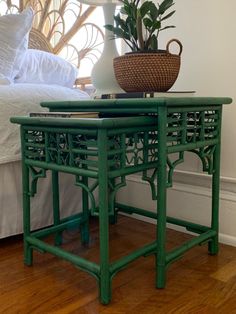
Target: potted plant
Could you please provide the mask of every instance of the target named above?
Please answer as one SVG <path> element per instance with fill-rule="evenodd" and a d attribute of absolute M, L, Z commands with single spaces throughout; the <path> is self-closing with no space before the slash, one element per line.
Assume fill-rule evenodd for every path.
<path fill-rule="evenodd" d="M 105 28 L 109 30 L 114 34 L 113 38 L 122 38 L 132 51 L 114 59 L 114 69 L 116 78 L 119 84 L 126 92 L 145 91 L 168 91 L 177 79 L 180 67 L 180 56 L 182 52 L 182 45 L 177 39 L 173 39 L 167 43 L 166 50 L 160 50 L 158 44 L 158 39 L 161 32 L 167 29 L 176 27 L 172 25 L 162 26 L 175 12 L 175 10 L 170 10 L 174 4 L 173 0 L 164 0 L 160 3 L 155 4 L 151 1 L 131 0 L 119 0 L 123 5 L 119 13 L 114 16 L 115 25 L 105 25 Z M 169 49 L 170 45 L 173 41 L 178 42 L 180 49 L 179 54 L 172 54 Z"/>

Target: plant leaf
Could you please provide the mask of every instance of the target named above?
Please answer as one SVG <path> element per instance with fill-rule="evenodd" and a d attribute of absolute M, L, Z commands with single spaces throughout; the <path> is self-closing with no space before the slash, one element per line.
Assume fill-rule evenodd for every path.
<path fill-rule="evenodd" d="M 143 21 L 143 23 L 146 29 L 150 29 L 151 28 L 153 24 L 152 20 L 148 18 L 144 18 Z"/>
<path fill-rule="evenodd" d="M 105 25 L 104 27 L 109 30 L 112 31 L 116 38 L 122 38 L 129 39 L 129 37 L 126 32 L 124 32 L 121 28 L 115 27 L 111 25 Z"/>
<path fill-rule="evenodd" d="M 151 1 L 150 7 L 149 14 L 152 20 L 155 21 L 158 17 L 160 14 L 159 10 L 156 5 L 152 2 Z"/>
<path fill-rule="evenodd" d="M 167 19 L 173 15 L 176 11 L 175 10 L 166 15 L 162 18 L 161 17 L 161 21 L 163 21 Z"/>
<path fill-rule="evenodd" d="M 159 31 L 161 31 L 171 28 L 175 28 L 175 26 L 171 25 L 173 26 L 167 26 L 160 29 Z"/>
<path fill-rule="evenodd" d="M 149 1 L 145 1 L 141 6 L 139 10 L 140 12 L 141 17 L 144 18 L 146 14 L 150 11 L 150 4 L 153 2 Z"/>
<path fill-rule="evenodd" d="M 122 18 L 121 20 L 120 14 L 116 14 L 118 15 L 114 16 L 114 20 L 117 27 L 121 27 L 124 31 L 125 29 L 127 30 L 126 24 L 124 20 Z"/>
<path fill-rule="evenodd" d="M 113 32 L 114 28 L 114 26 L 109 24 L 105 24 L 107 25 L 104 25 L 104 29 L 105 28 L 108 30 Z"/>
<path fill-rule="evenodd" d="M 127 31 L 130 35 L 131 39 L 132 37 L 136 39 L 137 39 L 137 34 L 136 23 L 134 23 L 132 19 L 128 17 L 126 20 L 126 23 Z"/>
<path fill-rule="evenodd" d="M 159 14 L 161 15 L 165 13 L 165 11 L 167 11 L 170 7 L 174 5 L 174 4 L 173 0 L 164 0 L 159 6 Z"/>
<path fill-rule="evenodd" d="M 151 50 L 157 50 L 158 48 L 158 43 L 157 39 L 155 35 L 152 35 L 150 43 L 150 46 L 149 50 L 151 47 Z"/>
<path fill-rule="evenodd" d="M 139 0 L 119 0 L 123 5 L 119 13 L 114 16 L 115 25 L 105 25 L 105 28 L 113 33 L 113 38 L 122 38 L 132 51 L 146 50 L 156 50 L 158 47 L 158 40 L 159 32 L 171 28 L 175 28 L 172 25 L 168 26 L 162 27 L 162 21 L 164 21 L 171 17 L 175 12 L 175 10 L 169 10 L 172 12 L 166 13 L 168 9 L 174 5 L 174 0 L 160 0 L 161 3 L 156 5 L 153 0 L 147 0 L 143 1 Z"/>

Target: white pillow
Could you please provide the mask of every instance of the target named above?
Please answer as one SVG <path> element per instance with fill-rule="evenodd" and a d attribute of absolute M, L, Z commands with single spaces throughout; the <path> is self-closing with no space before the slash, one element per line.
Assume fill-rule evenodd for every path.
<path fill-rule="evenodd" d="M 11 14 L 5 15 L 0 17 L 0 71 L 1 77 L 4 77 L 11 82 L 15 76 L 18 72 L 25 52 L 26 52 L 28 44 L 28 34 L 31 28 L 34 14 L 33 10 L 29 7 L 19 14 Z"/>
<path fill-rule="evenodd" d="M 15 83 L 25 83 L 48 84 L 54 84 L 72 88 L 78 74 L 77 68 L 62 58 L 51 53 L 34 49 L 28 49 L 26 53 L 20 70 L 18 74 L 15 79 Z"/>

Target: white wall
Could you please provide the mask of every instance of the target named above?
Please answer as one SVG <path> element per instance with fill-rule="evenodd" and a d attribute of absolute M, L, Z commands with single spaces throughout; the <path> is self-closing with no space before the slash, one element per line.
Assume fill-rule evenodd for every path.
<path fill-rule="evenodd" d="M 222 175 L 236 178 L 236 165 L 233 161 L 236 156 L 236 150 L 233 146 L 233 140 L 236 136 L 235 120 L 236 112 L 235 102 L 236 100 L 236 23 L 235 19 L 236 1 L 232 0 L 223 1 L 221 0 L 176 0 L 175 6 L 176 12 L 171 21 L 176 28 L 162 33 L 160 39 L 161 46 L 165 46 L 167 40 L 173 37 L 178 38 L 183 44 L 184 48 L 182 56 L 182 63 L 180 73 L 177 81 L 173 88 L 181 90 L 195 90 L 199 95 L 208 96 L 228 96 L 235 99 L 234 104 L 225 107 L 223 119 L 222 156 Z"/>
<path fill-rule="evenodd" d="M 177 90 L 195 90 L 199 96 L 228 96 L 234 99 L 233 104 L 224 107 L 222 136 L 221 187 L 221 209 L 220 224 L 221 240 L 226 243 L 236 244 L 236 129 L 235 125 L 236 115 L 236 24 L 235 16 L 236 8 L 236 0 L 176 0 L 175 6 L 176 12 L 172 19 L 166 23 L 176 24 L 176 28 L 163 32 L 160 36 L 160 48 L 164 48 L 168 40 L 172 38 L 178 38 L 184 46 L 181 69 L 178 79 L 173 88 Z M 210 193 L 210 180 L 201 173 L 201 165 L 197 158 L 188 155 L 185 163 L 178 168 L 175 186 L 169 193 L 169 211 L 172 215 L 207 223 L 209 215 Z M 130 177 L 128 190 L 123 192 L 122 199 L 137 205 L 135 197 L 142 194 L 143 185 L 136 177 Z M 144 201 L 144 207 L 155 210 L 155 205 L 146 197 L 141 197 Z M 140 189 L 139 193 L 131 194 L 134 188 Z M 189 202 L 193 208 L 189 210 Z"/>

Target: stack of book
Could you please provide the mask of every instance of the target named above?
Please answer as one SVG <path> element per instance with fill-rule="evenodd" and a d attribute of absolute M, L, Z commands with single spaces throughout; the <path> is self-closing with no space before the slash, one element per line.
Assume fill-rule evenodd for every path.
<path fill-rule="evenodd" d="M 170 97 L 190 97 L 194 96 L 195 92 L 196 91 L 169 91 L 167 92 L 132 92 L 122 93 L 106 94 L 102 94 L 101 97 L 103 99 L 111 99 L 138 98 L 143 98 Z"/>
<path fill-rule="evenodd" d="M 49 117 L 56 118 L 54 117 L 63 118 L 99 118 L 99 113 L 97 112 L 32 112 L 28 115 L 31 117 Z"/>

